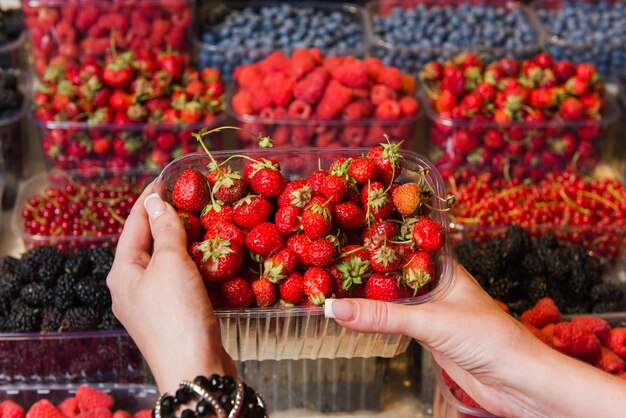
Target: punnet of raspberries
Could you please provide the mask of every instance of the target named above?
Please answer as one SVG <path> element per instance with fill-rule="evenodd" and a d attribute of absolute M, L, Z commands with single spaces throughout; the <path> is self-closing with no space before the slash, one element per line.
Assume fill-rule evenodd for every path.
<path fill-rule="evenodd" d="M 39 75 L 43 75 L 49 67 L 64 67 L 68 64 L 83 64 L 101 61 L 111 50 L 112 44 L 119 51 L 162 50 L 168 49 L 185 53 L 188 48 L 187 31 L 192 19 L 191 1 L 185 0 L 164 0 L 145 2 L 104 0 L 87 4 L 57 0 L 46 2 L 34 2 L 29 0 L 24 2 L 25 23 L 28 29 L 33 46 L 34 68 Z"/>
<path fill-rule="evenodd" d="M 193 128 L 212 125 L 223 110 L 224 87 L 221 72 L 210 67 L 199 71 L 189 65 L 188 57 L 168 50 L 156 53 L 148 49 L 135 52 L 113 53 L 107 55 L 104 63 L 71 64 L 47 68 L 34 99 L 35 114 L 42 129 L 42 147 L 47 158 L 54 166 L 64 169 L 80 168 L 91 165 L 114 167 L 162 167 L 178 155 L 194 151 L 196 144 L 191 134 Z M 72 122 L 71 127 L 57 122 Z"/>
<path fill-rule="evenodd" d="M 568 61 L 557 61 L 543 52 L 532 59 L 518 60 L 506 58 L 487 64 L 476 54 L 464 52 L 445 62 L 433 61 L 426 64 L 419 73 L 428 101 L 427 113 L 434 122 L 431 135 L 432 155 L 444 178 L 461 177 L 467 173 L 489 171 L 500 176 L 540 178 L 546 171 L 563 169 L 572 166 L 585 169 L 594 168 L 599 158 L 599 151 L 606 126 L 614 121 L 617 116 L 614 104 L 606 102 L 603 83 L 593 65 L 586 63 L 574 64 Z"/>
<path fill-rule="evenodd" d="M 189 251 L 207 285 L 212 300 L 217 307 L 234 308 L 309 305 L 320 305 L 329 297 L 363 297 L 382 300 L 411 298 L 427 293 L 438 285 L 443 262 L 439 261 L 447 238 L 444 225 L 430 216 L 432 209 L 443 207 L 436 199 L 446 199 L 435 194 L 426 170 L 415 167 L 409 174 L 403 166 L 398 144 L 382 143 L 364 154 L 335 160 L 327 167 L 320 167 L 306 177 L 285 176 L 278 161 L 272 158 L 272 153 L 231 156 L 220 163 L 209 153 L 209 165 L 178 168 L 177 175 L 169 180 L 171 195 L 167 196 L 178 212 L 187 232 Z M 196 135 L 200 141 L 211 132 L 203 131 Z M 400 177 L 406 182 L 401 184 L 396 180 Z"/>
<path fill-rule="evenodd" d="M 125 402 L 121 399 L 116 400 L 114 396 L 104 391 L 87 386 L 79 386 L 74 394 L 56 402 L 56 399 L 47 399 L 42 396 L 35 402 L 29 405 L 10 399 L 0 402 L 0 416 L 8 418 L 69 418 L 80 417 L 103 418 L 149 418 L 153 415 L 151 409 L 139 410 L 134 411 L 122 409 L 118 402 Z M 125 401 L 130 405 L 132 402 Z"/>
<path fill-rule="evenodd" d="M 351 56 L 323 56 L 319 49 L 296 49 L 290 57 L 280 52 L 274 52 L 260 62 L 240 66 L 235 70 L 234 78 L 237 83 L 237 89 L 231 100 L 231 108 L 242 127 L 255 132 L 261 131 L 270 134 L 276 146 L 375 146 L 386 133 L 393 139 L 412 138 L 412 128 L 421 108 L 415 97 L 416 82 L 414 77 L 394 67 L 385 66 L 381 60 L 376 58 L 359 59 Z M 246 146 L 256 146 L 255 142 L 245 135 L 240 135 L 241 141 Z"/>
<path fill-rule="evenodd" d="M 569 319 L 565 319 L 551 298 L 542 298 L 520 316 L 520 322 L 539 339 L 544 343 L 562 353 L 585 362 L 601 370 L 626 380 L 625 364 L 626 358 L 626 316 L 616 319 L 605 319 L 600 316 L 584 315 L 574 316 Z M 443 383 L 460 402 L 469 407 L 484 410 L 481 406 L 477 403 L 442 370 Z M 509 311 L 501 304 L 507 313 Z"/>

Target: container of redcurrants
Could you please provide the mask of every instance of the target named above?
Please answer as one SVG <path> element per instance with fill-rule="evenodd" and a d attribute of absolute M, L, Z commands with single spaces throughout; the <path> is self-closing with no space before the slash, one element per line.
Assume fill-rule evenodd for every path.
<path fill-rule="evenodd" d="M 183 156 L 166 167 L 156 182 L 156 191 L 177 209 L 185 221 L 192 256 L 205 280 L 219 319 L 225 348 L 237 360 L 263 360 L 370 357 L 391 357 L 406 350 L 410 339 L 405 336 L 366 334 L 349 331 L 325 317 L 321 306 L 328 297 L 360 296 L 406 304 L 426 303 L 440 297 L 452 280 L 451 251 L 445 233 L 448 222 L 444 211 L 448 204 L 442 180 L 432 164 L 417 154 L 399 149 L 397 144 L 389 143 L 369 149 L 313 148 L 252 150 Z M 396 203 L 403 208 L 404 218 L 394 208 Z M 389 192 L 393 178 L 394 204 Z"/>
<path fill-rule="evenodd" d="M 506 57 L 487 65 L 477 54 L 464 52 L 445 62 L 433 61 L 425 65 L 420 73 L 423 100 L 427 116 L 432 121 L 430 155 L 446 180 L 460 181 L 482 172 L 491 172 L 495 177 L 540 179 L 547 172 L 566 168 L 589 172 L 597 165 L 602 153 L 607 130 L 619 118 L 620 110 L 614 100 L 607 94 L 595 67 L 587 63 L 575 65 L 568 61 L 556 61 L 549 55 L 542 53 L 529 60 L 513 60 Z"/>
<path fill-rule="evenodd" d="M 271 136 L 276 147 L 343 147 L 376 146 L 385 133 L 394 141 L 405 140 L 404 145 L 409 147 L 416 134 L 416 125 L 422 113 L 416 97 L 416 82 L 414 77 L 394 67 L 386 66 L 377 58 L 367 58 L 363 60 L 348 56 L 325 56 L 317 49 L 296 49 L 290 57 L 276 51 L 260 62 L 238 67 L 234 75 L 236 86 L 229 101 L 229 112 L 240 127 Z M 255 139 L 242 133 L 239 137 L 241 148 L 256 148 Z"/>
<path fill-rule="evenodd" d="M 338 2 L 319 2 L 219 1 L 199 6 L 196 17 L 197 32 L 193 40 L 199 52 L 199 68 L 214 67 L 220 69 L 225 76 L 231 76 L 237 66 L 262 60 L 273 52 L 280 51 L 288 54 L 299 48 L 312 47 L 320 49 L 324 54 L 335 55 L 351 55 L 361 57 L 366 54 L 366 17 L 362 8 L 354 4 Z"/>
<path fill-rule="evenodd" d="M 127 217 L 136 199 L 150 181 L 157 175 L 153 172 L 138 170 L 109 170 L 93 168 L 89 170 L 59 171 L 43 173 L 33 177 L 21 185 L 13 212 L 12 225 L 14 232 L 21 237 L 26 248 L 47 245 L 56 246 L 61 249 L 72 249 L 96 246 L 115 246 Z"/>
<path fill-rule="evenodd" d="M 41 77 L 51 67 L 80 66 L 84 64 L 102 62 L 105 56 L 113 50 L 117 51 L 168 50 L 186 53 L 189 45 L 187 34 L 192 20 L 192 2 L 188 0 L 151 0 L 139 2 L 128 0 L 117 1 L 105 0 L 85 0 L 77 2 L 69 2 L 62 0 L 29 0 L 24 3 L 25 22 L 31 37 L 35 72 Z"/>
<path fill-rule="evenodd" d="M 411 74 L 417 75 L 423 65 L 432 60 L 445 60 L 464 50 L 472 50 L 480 54 L 488 62 L 502 57 L 523 58 L 539 53 L 539 42 L 535 20 L 527 7 L 515 1 L 502 2 L 489 0 L 473 1 L 457 0 L 442 2 L 430 0 L 373 0 L 364 7 L 368 13 L 368 37 L 370 52 L 373 56 L 381 58 L 387 65 L 393 65 Z"/>
<path fill-rule="evenodd" d="M 532 7 L 537 14 L 540 25 L 540 34 L 544 48 L 558 60 L 570 60 L 576 63 L 587 62 L 595 65 L 603 76 L 615 76 L 626 73 L 626 46 L 623 41 L 625 32 L 626 20 L 626 6 L 622 1 L 604 0 L 585 1 L 581 0 L 537 0 L 532 3 Z"/>

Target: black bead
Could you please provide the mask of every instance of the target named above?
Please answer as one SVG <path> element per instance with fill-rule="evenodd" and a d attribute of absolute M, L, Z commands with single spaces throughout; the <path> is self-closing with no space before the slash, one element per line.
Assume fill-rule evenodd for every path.
<path fill-rule="evenodd" d="M 223 382 L 223 392 L 226 394 L 231 394 L 236 391 L 237 386 L 236 382 L 234 378 L 228 375 L 225 375 L 222 380 Z"/>
<path fill-rule="evenodd" d="M 234 405 L 234 400 L 229 396 L 224 394 L 219 397 L 219 402 L 227 413 L 228 413 L 232 410 Z"/>
<path fill-rule="evenodd" d="M 207 388 L 210 389 L 208 390 L 214 392 L 222 389 L 223 384 L 221 376 L 217 375 L 218 374 L 214 374 L 210 376 L 208 380 L 209 380 Z"/>
<path fill-rule="evenodd" d="M 260 406 L 259 405 L 255 405 L 248 413 L 247 418 L 263 418 L 265 417 L 265 413 L 264 409 Z"/>
<path fill-rule="evenodd" d="M 206 389 L 209 385 L 209 380 L 207 377 L 203 376 L 197 376 L 193 381 L 193 383 Z"/>
<path fill-rule="evenodd" d="M 195 418 L 196 416 L 196 412 L 191 409 L 186 409 L 182 412 L 181 417 L 182 418 Z"/>
<path fill-rule="evenodd" d="M 176 400 L 173 396 L 167 396 L 165 397 L 164 397 L 161 403 L 161 410 L 162 416 L 167 417 L 173 414 L 174 413 L 177 401 Z"/>
<path fill-rule="evenodd" d="M 212 405 L 208 403 L 204 400 L 201 400 L 197 403 L 196 408 L 196 412 L 198 417 L 206 416 L 206 415 L 214 413 Z"/>
<path fill-rule="evenodd" d="M 244 402 L 249 403 L 256 404 L 256 394 L 254 390 L 250 387 L 244 384 Z"/>
<path fill-rule="evenodd" d="M 185 387 L 180 387 L 176 392 L 176 399 L 179 405 L 180 404 L 184 404 L 188 402 L 192 399 L 194 393 L 192 389 Z"/>

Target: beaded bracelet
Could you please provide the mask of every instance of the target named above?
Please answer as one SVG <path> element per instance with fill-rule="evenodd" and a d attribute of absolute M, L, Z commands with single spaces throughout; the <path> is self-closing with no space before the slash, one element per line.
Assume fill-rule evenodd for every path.
<path fill-rule="evenodd" d="M 254 418 L 265 418 L 269 416 L 265 402 L 259 394 L 244 383 L 228 375 L 222 376 L 215 374 L 209 377 L 197 376 L 192 382 L 184 380 L 180 382 L 179 388 L 173 396 L 164 393 L 159 398 L 152 412 L 153 418 L 198 418 L 215 416 L 219 418 L 233 418 L 237 417 Z M 197 402 L 194 409 L 189 407 L 182 411 L 180 417 L 176 417 L 175 412 L 195 399 Z"/>

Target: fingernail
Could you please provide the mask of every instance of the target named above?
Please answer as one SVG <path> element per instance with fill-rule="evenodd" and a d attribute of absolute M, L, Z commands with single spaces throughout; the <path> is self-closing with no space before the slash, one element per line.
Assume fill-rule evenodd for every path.
<path fill-rule="evenodd" d="M 165 205 L 163 201 L 157 193 L 153 193 L 146 198 L 144 202 L 144 206 L 148 215 L 151 220 L 155 219 L 164 213 L 166 209 Z"/>
<path fill-rule="evenodd" d="M 347 321 L 353 319 L 354 309 L 354 305 L 351 301 L 336 299 L 326 299 L 324 307 L 324 313 L 326 317 L 331 318 Z"/>

